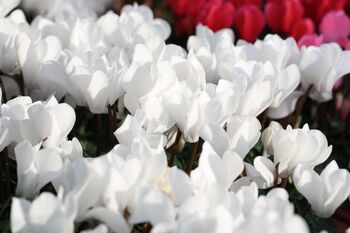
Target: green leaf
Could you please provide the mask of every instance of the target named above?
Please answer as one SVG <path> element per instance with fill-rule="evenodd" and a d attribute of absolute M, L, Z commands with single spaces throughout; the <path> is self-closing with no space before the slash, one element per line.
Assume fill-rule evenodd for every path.
<path fill-rule="evenodd" d="M 321 218 L 317 216 L 314 212 L 315 211 L 311 211 L 305 216 L 305 220 L 306 220 L 308 224 L 310 229 L 310 233 L 318 233 L 323 230 L 325 230 L 329 233 L 336 233 L 336 227 L 334 223 L 331 219 L 325 218 Z"/>

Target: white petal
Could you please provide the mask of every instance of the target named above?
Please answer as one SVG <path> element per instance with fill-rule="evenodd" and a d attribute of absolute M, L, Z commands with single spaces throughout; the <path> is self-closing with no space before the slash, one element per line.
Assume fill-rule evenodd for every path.
<path fill-rule="evenodd" d="M 102 222 L 108 226 L 113 232 L 127 233 L 130 232 L 131 228 L 130 226 L 119 212 L 114 212 L 110 210 L 107 208 L 99 207 L 95 207 L 97 208 L 92 208 L 91 210 L 87 211 L 85 215 L 84 214 L 84 219 L 88 219 L 90 218 L 98 220 Z"/>
<path fill-rule="evenodd" d="M 202 127 L 200 131 L 200 135 L 205 141 L 209 142 L 212 147 L 213 147 L 217 154 L 222 155 L 230 148 L 230 143 L 227 135 L 223 128 L 218 125 L 210 123 L 209 123 Z"/>
<path fill-rule="evenodd" d="M 249 151 L 253 148 L 260 138 L 261 132 L 260 133 L 261 127 L 260 122 L 256 118 L 252 116 L 233 116 L 228 120 L 227 125 L 227 133 L 229 137 L 230 143 L 230 148 L 237 152 L 243 159 Z"/>
<path fill-rule="evenodd" d="M 131 214 L 129 221 L 131 223 L 140 223 L 149 221 L 153 225 L 164 222 L 174 221 L 175 217 L 175 210 L 174 206 L 172 202 L 166 195 L 159 191 L 154 189 L 147 188 L 143 190 L 142 195 Z"/>
<path fill-rule="evenodd" d="M 299 98 L 299 97 L 303 95 L 303 92 L 301 91 L 294 91 L 294 92 L 290 94 L 287 98 L 282 101 L 278 107 L 270 107 L 268 110 L 268 114 L 269 118 L 274 119 L 280 119 L 285 117 L 292 113 L 295 109 L 295 106 Z"/>
<path fill-rule="evenodd" d="M 27 225 L 27 216 L 29 211 L 30 205 L 30 203 L 26 200 L 24 199 L 14 198 L 12 199 L 11 210 L 11 215 L 10 219 L 11 227 L 11 232 L 17 233 L 18 232 L 22 232 L 22 231 Z"/>
<path fill-rule="evenodd" d="M 0 18 L 1 18 L 5 17 L 8 13 L 18 5 L 19 5 L 20 1 L 21 0 L 1 0 L 0 3 Z"/>
<path fill-rule="evenodd" d="M 298 165 L 294 171 L 293 176 L 293 180 L 296 188 L 308 201 L 314 210 L 316 210 L 322 206 L 323 202 L 322 198 L 324 194 L 325 190 L 324 189 L 322 180 L 320 176 L 314 171 L 309 167 L 306 165 L 300 165 L 302 164 Z"/>

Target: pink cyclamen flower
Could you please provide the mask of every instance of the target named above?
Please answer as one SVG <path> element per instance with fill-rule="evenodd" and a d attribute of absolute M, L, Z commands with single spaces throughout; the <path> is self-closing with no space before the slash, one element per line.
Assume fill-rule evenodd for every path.
<path fill-rule="evenodd" d="M 347 0 L 300 0 L 302 4 L 305 11 L 305 16 L 308 17 L 312 18 L 312 19 L 317 27 L 327 13 L 333 10 L 340 10 L 344 8 L 346 4 Z"/>
<path fill-rule="evenodd" d="M 346 13 L 342 10 L 338 11 L 331 11 L 325 15 L 320 24 L 319 29 L 320 35 L 312 34 L 307 34 L 300 38 L 298 42 L 299 47 L 304 46 L 319 46 L 324 43 L 334 42 L 339 44 L 343 49 L 350 50 L 350 41 L 348 37 L 350 34 L 350 17 L 346 15 Z"/>
<path fill-rule="evenodd" d="M 306 46 L 320 46 L 323 42 L 324 44 L 324 38 L 321 34 L 320 36 L 315 34 L 307 34 L 309 35 L 305 35 L 298 41 L 298 45 L 299 47 Z"/>
<path fill-rule="evenodd" d="M 343 10 L 339 11 L 332 11 L 325 15 L 320 25 L 320 33 L 324 36 L 325 42 L 332 42 L 341 41 L 339 42 L 345 41 L 350 33 L 350 20 L 349 16 L 347 16 Z"/>
<path fill-rule="evenodd" d="M 340 37 L 338 38 L 337 38 L 335 42 L 339 44 L 341 46 L 346 50 L 350 50 L 350 40 L 346 37 Z"/>

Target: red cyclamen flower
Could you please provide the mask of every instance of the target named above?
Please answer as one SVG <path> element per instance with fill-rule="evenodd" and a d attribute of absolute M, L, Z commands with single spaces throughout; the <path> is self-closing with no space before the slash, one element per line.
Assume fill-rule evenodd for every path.
<path fill-rule="evenodd" d="M 308 17 L 312 18 L 313 21 L 316 26 L 317 27 L 326 13 L 333 10 L 340 10 L 344 8 L 348 0 L 301 0 L 302 5 L 303 4 L 305 12 L 305 16 Z"/>
<path fill-rule="evenodd" d="M 291 34 L 295 25 L 303 18 L 304 14 L 304 10 L 299 0 L 269 0 L 265 6 L 265 14 L 267 23 L 270 28 L 273 32 L 280 33 L 287 35 Z"/>
<path fill-rule="evenodd" d="M 305 35 L 312 34 L 315 30 L 314 24 L 312 20 L 307 18 L 300 20 L 295 24 L 291 33 L 290 36 L 294 37 L 297 41 L 298 40 Z"/>
<path fill-rule="evenodd" d="M 239 8 L 246 5 L 250 5 L 252 4 L 258 6 L 256 7 L 261 7 L 262 3 L 262 0 L 231 0 L 231 1 L 237 9 L 238 8 Z"/>
<path fill-rule="evenodd" d="M 235 21 L 236 19 L 236 27 L 240 38 L 245 40 L 249 42 L 254 42 L 258 36 L 262 31 L 264 28 L 265 24 L 265 20 L 264 15 L 257 6 L 253 5 L 247 5 L 237 9 Z"/>
<path fill-rule="evenodd" d="M 225 28 L 229 28 L 233 26 L 234 20 L 235 7 L 232 3 L 225 1 L 216 0 L 216 1 L 209 2 L 205 7 L 206 9 L 202 10 L 203 13 L 199 16 L 199 22 L 200 22 L 206 25 L 214 31 L 216 31 Z"/>

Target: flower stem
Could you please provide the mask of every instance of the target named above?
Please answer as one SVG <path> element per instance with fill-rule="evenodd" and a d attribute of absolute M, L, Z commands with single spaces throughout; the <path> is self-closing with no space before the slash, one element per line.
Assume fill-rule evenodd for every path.
<path fill-rule="evenodd" d="M 279 173 L 278 169 L 279 163 L 277 163 L 275 167 L 274 182 L 273 186 L 276 187 L 277 187 L 279 175 Z"/>
<path fill-rule="evenodd" d="M 10 169 L 9 164 L 8 149 L 6 148 L 4 149 L 5 157 L 5 164 L 6 180 L 6 189 L 7 197 L 11 195 L 11 191 L 10 178 Z"/>
<path fill-rule="evenodd" d="M 314 85 L 310 85 L 307 90 L 302 97 L 298 102 L 294 113 L 292 118 L 292 122 L 291 123 L 294 127 L 295 129 L 298 125 L 298 120 L 301 114 L 303 108 L 308 97 L 313 86 Z"/>
<path fill-rule="evenodd" d="M 112 105 L 113 115 L 114 130 L 113 128 L 114 132 L 117 128 L 117 102 L 116 102 Z"/>
<path fill-rule="evenodd" d="M 152 228 L 151 224 L 147 223 L 145 223 L 144 225 L 143 223 L 142 232 L 143 233 L 149 233 L 150 232 Z"/>
<path fill-rule="evenodd" d="M 102 115 L 100 114 L 96 114 L 97 124 L 97 139 L 96 152 L 96 156 L 99 156 L 101 153 L 101 148 L 102 132 Z"/>
<path fill-rule="evenodd" d="M 176 156 L 176 155 L 178 148 L 179 143 L 181 138 L 181 132 L 178 128 L 177 133 L 174 145 L 173 145 L 171 153 L 171 156 L 169 160 L 169 167 L 173 166 Z"/>
<path fill-rule="evenodd" d="M 264 129 L 267 122 L 269 109 L 266 109 L 263 113 L 261 124 L 261 129 Z"/>
<path fill-rule="evenodd" d="M 109 125 L 109 140 L 110 148 L 113 148 L 114 144 L 115 146 L 115 142 L 114 131 L 115 131 L 114 126 L 114 120 L 115 120 L 113 116 L 113 110 L 111 105 L 108 105 L 108 109 Z"/>
<path fill-rule="evenodd" d="M 342 223 L 346 223 L 348 224 L 350 220 L 349 216 L 345 213 L 342 214 L 340 211 L 342 210 L 338 209 L 333 215 L 332 217 L 338 220 L 339 221 L 344 222 Z"/>
<path fill-rule="evenodd" d="M 24 73 L 20 72 L 20 76 L 21 80 L 20 83 L 20 87 L 21 95 L 24 96 L 26 95 L 25 90 L 25 83 L 24 79 L 23 74 Z"/>
<path fill-rule="evenodd" d="M 288 179 L 290 178 L 287 177 L 285 178 L 283 178 L 282 181 L 281 187 L 285 189 L 286 189 L 287 183 L 288 185 Z"/>
<path fill-rule="evenodd" d="M 0 85 L 2 92 L 2 101 L 3 103 L 7 102 L 7 99 L 5 87 L 1 79 L 0 80 Z"/>
<path fill-rule="evenodd" d="M 246 177 L 247 175 L 246 167 L 244 166 L 242 174 L 243 177 Z"/>
<path fill-rule="evenodd" d="M 188 165 L 186 169 L 187 174 L 190 174 L 191 171 L 195 160 L 196 158 L 197 153 L 200 140 L 199 139 L 196 143 L 192 144 L 191 158 L 190 159 Z"/>
<path fill-rule="evenodd" d="M 1 178 L 1 187 L 4 192 L 1 192 L 1 197 L 0 201 L 2 201 L 9 197 L 11 194 L 10 174 L 9 165 L 8 151 L 7 148 L 3 148 L 5 149 L 2 151 L 1 159 L 4 161 L 1 161 L 1 165 L 0 167 L 2 171 L 4 171 Z"/>

